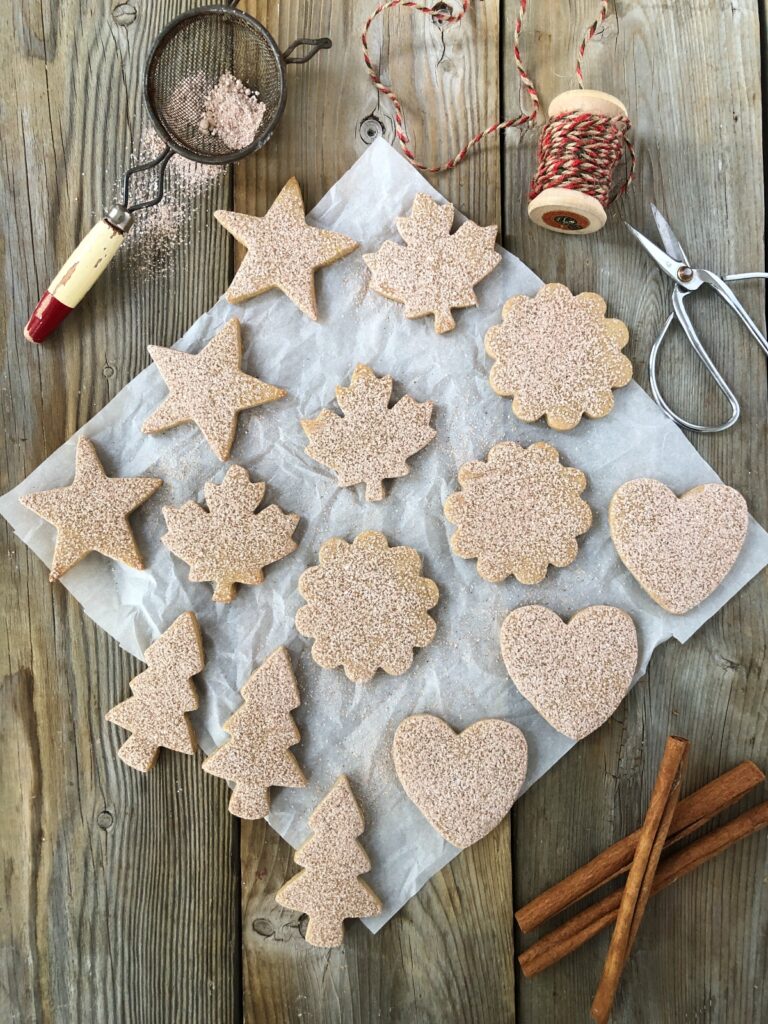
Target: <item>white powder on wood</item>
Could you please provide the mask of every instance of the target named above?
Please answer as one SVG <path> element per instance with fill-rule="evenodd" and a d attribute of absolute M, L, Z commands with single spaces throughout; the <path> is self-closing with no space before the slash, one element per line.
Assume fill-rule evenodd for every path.
<path fill-rule="evenodd" d="M 170 160 L 166 169 L 164 198 L 158 205 L 136 212 L 134 223 L 124 242 L 124 256 L 131 270 L 140 278 L 151 278 L 171 275 L 176 270 L 176 252 L 190 241 L 189 225 L 195 212 L 208 193 L 226 172 L 228 166 L 205 164 L 191 161 L 175 154 Z M 130 203 L 134 204 L 149 200 L 157 193 L 157 169 L 152 169 L 133 177 L 131 184 Z M 165 145 L 152 128 L 146 128 L 142 133 L 138 149 L 132 156 L 132 163 L 137 164 L 151 160 L 161 153 Z"/>

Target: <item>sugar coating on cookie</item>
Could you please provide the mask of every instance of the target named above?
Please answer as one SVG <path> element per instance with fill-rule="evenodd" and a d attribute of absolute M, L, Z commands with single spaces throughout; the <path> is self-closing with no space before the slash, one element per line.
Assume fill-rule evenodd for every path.
<path fill-rule="evenodd" d="M 433 315 L 436 333 L 451 331 L 456 325 L 451 310 L 477 305 L 474 286 L 494 269 L 501 260 L 501 255 L 495 251 L 496 226 L 481 227 L 471 221 L 466 221 L 451 235 L 451 229 L 454 219 L 454 207 L 450 204 L 439 204 L 426 194 L 418 194 L 414 199 L 411 214 L 396 219 L 397 229 L 405 244 L 401 245 L 389 240 L 385 241 L 377 252 L 363 257 L 371 273 L 371 289 L 404 305 L 406 317 L 410 319 Z"/>
<path fill-rule="evenodd" d="M 192 500 L 177 508 L 165 506 L 163 513 L 169 531 L 160 539 L 171 552 L 190 565 L 189 579 L 194 582 L 207 581 L 214 584 L 213 601 L 228 603 L 233 599 L 237 584 L 261 584 L 264 579 L 263 568 L 294 552 L 298 544 L 291 538 L 299 522 L 299 515 L 285 513 L 275 504 L 255 513 L 265 494 L 266 485 L 261 481 L 252 482 L 246 470 L 240 466 L 231 466 L 220 485 L 209 481 L 203 488 L 208 511 Z"/>
<path fill-rule="evenodd" d="M 405 719 L 398 727 L 393 744 L 393 759 L 397 775 L 408 796 L 432 825 L 447 841 L 460 848 L 468 847 L 491 831 L 509 811 L 525 780 L 527 769 L 527 744 L 521 730 L 511 723 L 500 719 L 482 719 L 457 734 L 444 720 L 430 714 L 418 714 Z"/>
<path fill-rule="evenodd" d="M 745 540 L 749 519 L 746 501 L 738 491 L 724 484 L 706 484 L 695 487 L 678 498 L 673 491 L 661 482 L 650 478 L 641 478 L 624 483 L 614 494 L 609 505 L 609 525 L 612 538 L 620 559 L 655 602 L 673 614 L 684 614 L 698 605 L 713 593 L 733 566 Z"/>
<path fill-rule="evenodd" d="M 144 565 L 127 516 L 148 499 L 163 483 L 161 479 L 144 477 L 107 477 L 92 441 L 82 436 L 77 441 L 74 481 L 67 486 L 46 491 L 26 494 L 19 499 L 21 504 L 55 527 L 57 534 L 49 578 L 53 583 L 93 550 L 133 568 L 143 569 Z"/>
<path fill-rule="evenodd" d="M 573 562 L 578 552 L 577 537 L 588 530 L 593 519 L 589 506 L 580 496 L 588 484 L 581 470 L 560 465 L 558 450 L 543 441 L 526 448 L 514 442 L 506 441 L 493 445 L 485 461 L 468 463 L 461 467 L 458 478 L 461 490 L 448 498 L 444 507 L 446 518 L 458 527 L 451 538 L 451 548 L 460 558 L 477 559 L 478 574 L 490 582 L 500 582 L 513 574 L 520 583 L 533 584 L 543 580 L 550 564 L 562 568 Z"/>
<path fill-rule="evenodd" d="M 590 606 L 580 610 L 567 623 L 553 611 L 543 605 L 529 605 L 512 610 L 502 624 L 500 637 L 502 657 L 511 679 L 521 694 L 556 730 L 574 740 L 582 739 L 601 725 L 614 713 L 629 689 L 637 666 L 638 652 L 637 634 L 632 617 L 620 609 L 610 606 Z"/>
<path fill-rule="evenodd" d="M 196 616 L 190 611 L 179 616 L 166 631 L 147 648 L 144 657 L 148 667 L 131 681 L 130 686 L 133 695 L 107 712 L 105 719 L 132 733 L 118 751 L 118 755 L 128 766 L 145 773 L 153 768 L 161 747 L 185 754 L 193 754 L 196 749 L 196 738 L 186 713 L 197 709 L 199 701 L 191 677 L 202 671 L 205 661 L 201 636 Z"/>
<path fill-rule="evenodd" d="M 231 738 L 201 763 L 203 770 L 235 785 L 229 804 L 230 813 L 241 818 L 255 820 L 266 816 L 270 809 L 270 786 L 303 787 L 307 780 L 290 748 L 302 739 L 291 712 L 300 705 L 300 698 L 289 655 L 285 647 L 279 647 L 251 675 L 239 691 L 244 704 L 222 725 Z"/>
<path fill-rule="evenodd" d="M 543 286 L 534 297 L 516 296 L 504 303 L 502 323 L 489 329 L 485 338 L 486 351 L 495 361 L 490 373 L 490 383 L 496 394 L 512 397 L 513 412 L 521 421 L 532 422 L 544 416 L 549 426 L 559 430 L 570 430 L 579 423 L 583 415 L 594 418 L 604 417 L 612 410 L 614 403 L 612 390 L 627 385 L 632 377 L 632 363 L 621 351 L 628 342 L 628 329 L 621 320 L 605 318 L 606 303 L 599 295 L 592 293 L 573 294 L 563 284 L 551 284 Z"/>
<path fill-rule="evenodd" d="M 229 456 L 236 431 L 239 412 L 284 397 L 287 392 L 241 370 L 242 342 L 239 320 L 232 318 L 217 331 L 200 353 L 195 354 L 149 345 L 148 350 L 170 393 L 162 403 L 142 424 L 142 432 L 150 434 L 161 432 L 184 423 L 194 422 L 200 429 L 214 453 L 224 462 Z"/>
<path fill-rule="evenodd" d="M 313 420 L 301 420 L 302 426 L 310 441 L 306 453 L 335 472 L 340 487 L 365 483 L 367 500 L 381 500 L 385 495 L 384 480 L 405 476 L 411 470 L 406 460 L 429 444 L 436 432 L 430 425 L 432 402 L 419 403 L 406 394 L 390 409 L 389 404 L 393 384 L 391 376 L 377 377 L 369 367 L 361 364 L 354 371 L 349 387 L 337 387 L 336 394 L 338 403 L 344 415 L 340 416 L 326 408 Z"/>
<path fill-rule="evenodd" d="M 297 178 L 291 177 L 265 215 L 259 217 L 228 211 L 215 211 L 215 218 L 248 250 L 226 294 L 228 302 L 238 303 L 257 296 L 273 288 L 280 289 L 309 319 L 318 320 L 314 276 L 316 270 L 340 259 L 357 248 L 357 242 L 340 233 L 313 227 L 306 222 L 303 198 Z"/>
<path fill-rule="evenodd" d="M 401 675 L 412 665 L 414 648 L 427 646 L 435 636 L 436 624 L 427 612 L 438 603 L 439 593 L 436 583 L 422 575 L 422 560 L 417 551 L 409 547 L 390 547 L 386 537 L 381 532 L 371 531 L 358 535 L 352 543 L 334 537 L 320 547 L 320 564 L 306 570 L 299 579 L 298 591 L 307 603 L 296 612 L 296 627 L 301 634 L 313 638 L 312 657 L 323 668 L 342 667 L 350 680 L 357 683 L 369 682 L 379 668 L 390 675 Z"/>
<path fill-rule="evenodd" d="M 307 914 L 306 941 L 313 945 L 325 948 L 337 947 L 343 943 L 345 919 L 378 916 L 383 904 L 371 887 L 358 876 L 371 870 L 370 860 L 356 837 L 364 832 L 365 820 L 346 777 L 341 774 L 332 788 L 311 814 L 308 822 L 313 834 L 294 854 L 294 862 L 304 869 L 287 881 L 275 895 L 276 902 L 285 908 Z"/>

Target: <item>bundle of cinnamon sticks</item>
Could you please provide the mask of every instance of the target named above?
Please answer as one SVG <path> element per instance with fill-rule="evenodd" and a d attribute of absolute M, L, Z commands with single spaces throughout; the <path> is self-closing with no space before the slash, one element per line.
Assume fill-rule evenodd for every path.
<path fill-rule="evenodd" d="M 696 831 L 765 780 L 765 774 L 752 761 L 744 761 L 684 799 L 679 801 L 682 777 L 689 741 L 673 736 L 668 739 L 643 825 L 520 909 L 515 916 L 523 933 L 532 930 L 618 876 L 627 875 L 625 886 L 589 906 L 533 944 L 517 958 L 525 975 L 531 977 L 556 963 L 615 921 L 603 973 L 592 1006 L 592 1017 L 600 1024 L 608 1021 L 623 969 L 635 940 L 649 898 L 748 835 L 768 825 L 768 801 L 763 802 L 683 848 L 670 852 L 670 848 Z"/>

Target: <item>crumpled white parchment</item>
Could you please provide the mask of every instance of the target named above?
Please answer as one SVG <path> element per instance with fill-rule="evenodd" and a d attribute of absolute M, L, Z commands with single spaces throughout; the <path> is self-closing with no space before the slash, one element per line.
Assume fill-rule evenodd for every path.
<path fill-rule="evenodd" d="M 542 282 L 511 253 L 477 289 L 479 308 L 457 312 L 457 329 L 437 337 L 430 319 L 407 321 L 400 306 L 369 291 L 362 256 L 396 235 L 394 217 L 409 212 L 415 193 L 440 194 L 383 140 L 378 140 L 312 210 L 311 222 L 351 235 L 361 243 L 357 252 L 317 274 L 320 321 L 313 324 L 277 291 L 233 307 L 222 298 L 187 331 L 177 347 L 196 352 L 233 315 L 242 321 L 246 370 L 289 391 L 289 397 L 242 415 L 231 459 L 268 484 L 265 501 L 301 515 L 298 552 L 267 568 L 263 586 L 241 587 L 232 605 L 213 605 L 210 585 L 189 583 L 187 566 L 163 548 L 161 506 L 202 499 L 203 484 L 226 472 L 192 424 L 150 438 L 139 426 L 167 393 L 155 367 L 145 369 L 79 431 L 94 440 L 109 474 L 161 476 L 165 486 L 132 518 L 148 569 L 142 573 L 91 554 L 62 580 L 91 617 L 135 657 L 185 609 L 198 613 L 208 662 L 199 682 L 202 704 L 192 721 L 206 753 L 227 738 L 220 725 L 239 704 L 238 689 L 255 666 L 281 643 L 290 648 L 303 699 L 296 716 L 303 737 L 296 753 L 309 779 L 306 789 L 274 791 L 270 824 L 295 847 L 308 836 L 307 816 L 341 771 L 348 774 L 368 820 L 364 843 L 374 864 L 369 880 L 384 901 L 384 912 L 365 924 L 375 932 L 458 851 L 442 840 L 405 796 L 394 774 L 390 753 L 393 731 L 405 716 L 428 709 L 460 729 L 480 717 L 499 716 L 516 722 L 529 742 L 529 787 L 574 744 L 554 731 L 516 691 L 502 665 L 497 634 L 506 612 L 522 603 L 543 602 L 565 617 L 591 603 L 611 603 L 631 613 L 639 631 L 641 676 L 656 645 L 672 636 L 683 642 L 768 562 L 768 536 L 753 520 L 736 565 L 712 597 L 685 617 L 670 616 L 650 600 L 621 565 L 610 541 L 606 512 L 611 493 L 625 480 L 646 475 L 659 478 L 678 492 L 719 477 L 635 382 L 617 393 L 615 411 L 564 434 L 516 422 L 508 401 L 492 393 L 482 339 L 510 295 L 535 292 Z M 294 631 L 298 578 L 329 536 L 351 538 L 368 528 L 385 531 L 391 543 L 413 545 L 424 557 L 425 571 L 440 587 L 436 641 L 416 654 L 412 669 L 397 679 L 378 673 L 371 685 L 355 686 L 338 670 L 321 670 L 310 657 L 310 643 Z M 585 496 L 595 519 L 572 566 L 549 573 L 542 585 L 490 584 L 478 577 L 474 563 L 453 557 L 442 502 L 456 487 L 457 467 L 484 456 L 492 444 L 506 438 L 529 444 L 545 438 L 560 450 L 564 463 L 582 468 L 590 481 Z M 435 403 L 436 440 L 411 460 L 411 474 L 389 484 L 387 499 L 366 504 L 362 488 L 338 489 L 331 473 L 303 453 L 307 442 L 299 422 L 333 403 L 335 385 L 346 382 L 359 361 L 395 378 L 395 400 L 404 393 Z M 19 495 L 71 482 L 77 434 L 0 501 L 0 511 L 25 543 L 49 565 L 54 546 L 55 530 L 19 504 Z M 104 740 L 116 748 L 126 735 L 104 723 Z"/>

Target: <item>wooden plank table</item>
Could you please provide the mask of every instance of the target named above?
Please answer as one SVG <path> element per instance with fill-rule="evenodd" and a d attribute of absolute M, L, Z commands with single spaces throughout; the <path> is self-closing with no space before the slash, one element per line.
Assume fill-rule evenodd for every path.
<path fill-rule="evenodd" d="M 115 758 L 116 736 L 102 721 L 138 669 L 59 586 L 49 586 L 43 564 L 6 531 L 2 587 L 0 831 L 4 886 L 0 949 L 0 1019 L 5 1021 L 214 1022 L 247 1021 L 569 1022 L 585 1018 L 608 941 L 605 935 L 532 982 L 516 974 L 513 908 L 640 822 L 665 738 L 673 730 L 693 741 L 686 782 L 692 789 L 743 758 L 768 761 L 766 577 L 754 581 L 684 647 L 671 642 L 655 653 L 648 673 L 606 727 L 581 743 L 521 800 L 508 820 L 436 876 L 377 937 L 354 924 L 341 951 L 316 950 L 303 943 L 300 918 L 275 906 L 273 895 L 291 867 L 290 848 L 262 823 L 241 823 L 227 814 L 223 783 L 201 772 L 194 758 L 163 757 L 149 778 L 129 771 Z M 118 262 L 53 343 L 36 350 L 20 333 L 34 300 L 106 201 L 138 137 L 141 71 L 149 42 L 166 21 L 190 5 L 182 0 L 34 0 L 10 4 L 0 41 L 3 309 L 1 487 L 14 486 L 147 364 L 146 343 L 169 344 L 221 293 L 232 273 L 234 255 L 223 232 L 212 227 L 211 210 L 231 202 L 244 212 L 262 213 L 289 174 L 298 175 L 310 207 L 378 134 L 393 138 L 391 110 L 379 102 L 362 69 L 357 36 L 373 0 L 249 1 L 246 5 L 285 46 L 295 37 L 330 35 L 335 47 L 302 69 L 291 69 L 285 117 L 272 144 L 220 180 L 199 205 L 171 279 L 145 278 Z M 621 216 L 649 229 L 649 199 L 661 205 L 693 254 L 717 270 L 759 269 L 763 261 L 763 167 L 759 13 L 756 2 L 621 2 L 587 53 L 587 84 L 622 96 L 632 115 L 639 154 L 639 181 L 597 237 L 564 240 L 529 225 L 524 197 L 534 160 L 534 133 L 511 133 L 434 183 L 465 213 L 482 223 L 499 223 L 504 243 L 545 279 L 600 292 L 632 329 L 631 355 L 643 384 L 650 341 L 668 306 L 667 286 L 622 230 Z M 614 1020 L 625 1022 L 755 1022 L 768 1019 L 766 839 L 753 837 L 675 886 L 650 906 L 621 989 Z M 484 0 L 459 27 L 443 31 L 429 19 L 396 10 L 372 36 L 388 76 L 399 85 L 419 151 L 433 160 L 453 153 L 476 126 L 519 108 L 520 90 L 512 59 L 513 0 Z M 767 524 L 765 359 L 720 309 L 704 300 L 697 312 L 714 355 L 743 401 L 743 421 L 727 434 L 693 441 L 722 477 L 745 494 L 757 519 Z M 545 102 L 573 83 L 574 48 L 596 5 L 586 0 L 533 1 L 523 38 L 527 64 Z M 680 344 L 671 348 L 663 369 L 687 413 L 714 419 L 722 410 L 699 368 Z M 746 285 L 745 304 L 759 321 L 765 317 L 759 287 Z"/>

